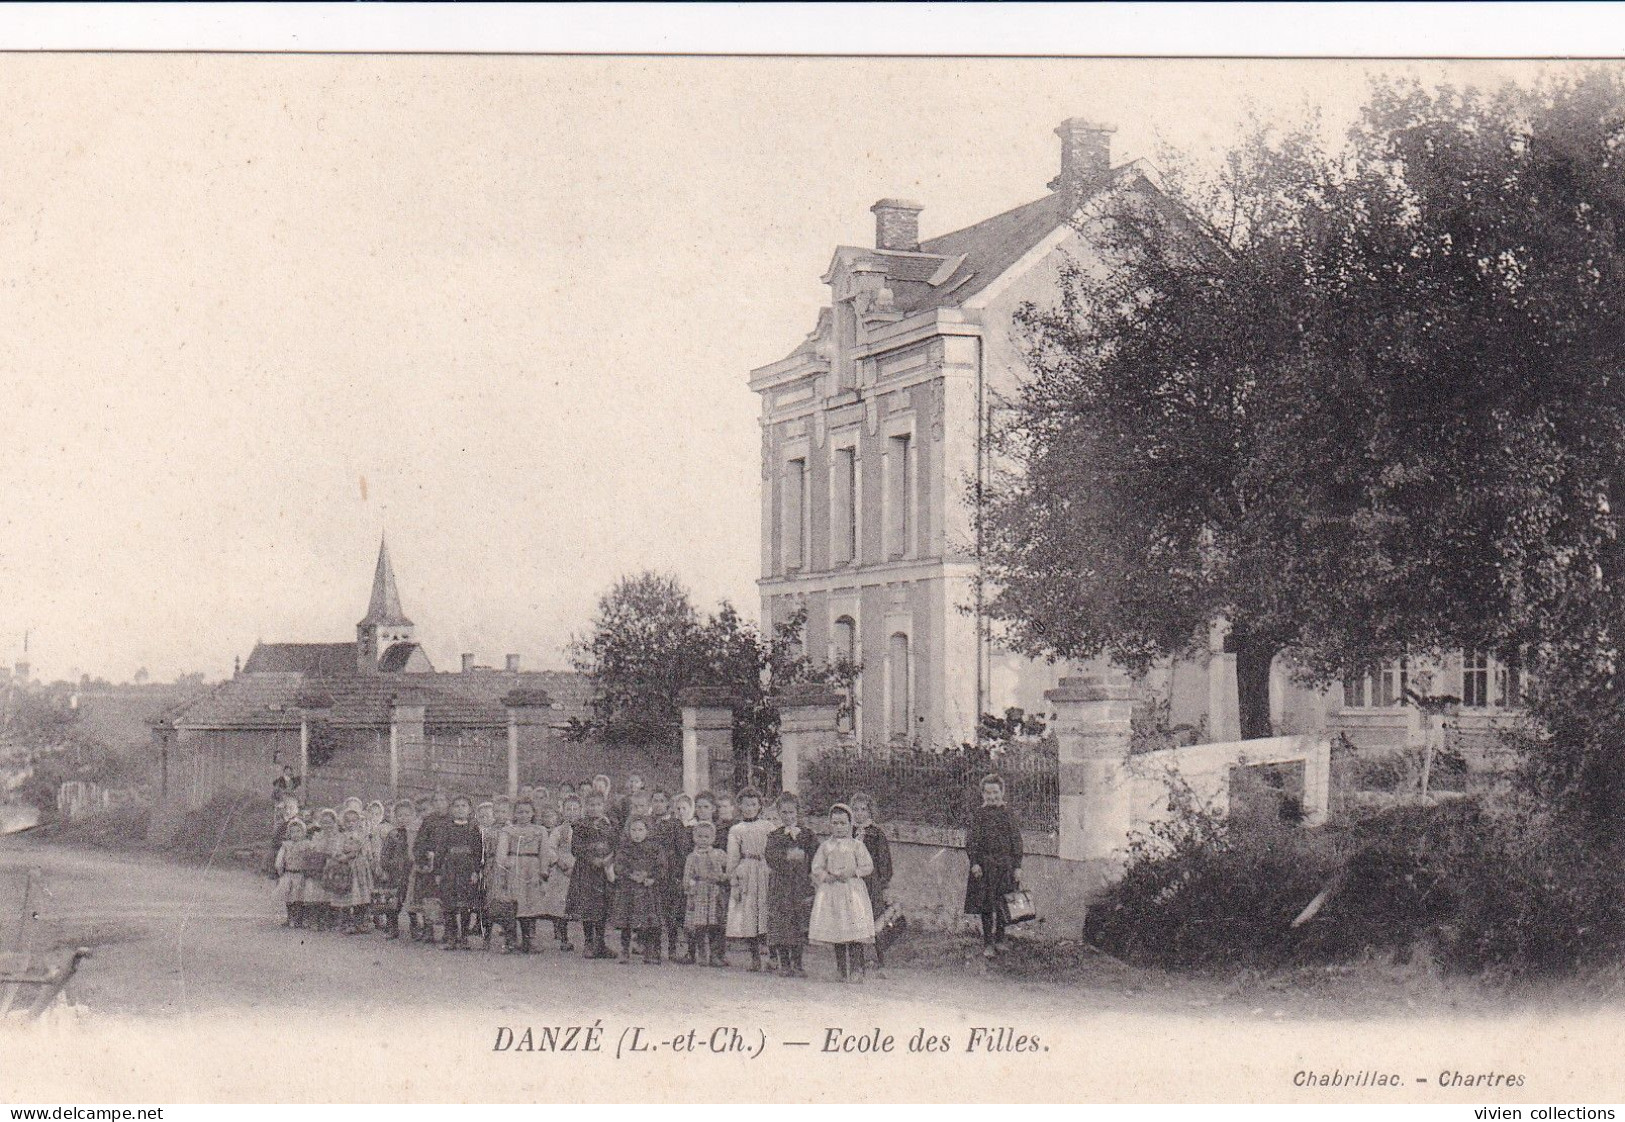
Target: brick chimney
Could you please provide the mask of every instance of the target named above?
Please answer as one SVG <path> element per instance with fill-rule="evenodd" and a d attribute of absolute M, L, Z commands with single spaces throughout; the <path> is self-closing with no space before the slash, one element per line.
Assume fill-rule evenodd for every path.
<path fill-rule="evenodd" d="M 470 673 L 474 668 L 474 663 L 475 655 L 472 653 L 463 653 L 461 656 L 461 673 Z"/>
<path fill-rule="evenodd" d="M 1111 164 L 1110 139 L 1115 126 L 1077 117 L 1062 122 L 1054 131 L 1062 139 L 1061 172 L 1048 186 L 1053 190 L 1065 190 L 1076 197 L 1109 171 Z"/>
<path fill-rule="evenodd" d="M 918 216 L 924 207 L 919 203 L 903 199 L 887 198 L 878 201 L 870 208 L 876 219 L 875 248 L 880 249 L 897 250 L 914 252 L 919 250 Z"/>
<path fill-rule="evenodd" d="M 509 673 L 516 673 L 520 672 L 520 655 L 511 653 L 505 656 L 505 670 Z"/>

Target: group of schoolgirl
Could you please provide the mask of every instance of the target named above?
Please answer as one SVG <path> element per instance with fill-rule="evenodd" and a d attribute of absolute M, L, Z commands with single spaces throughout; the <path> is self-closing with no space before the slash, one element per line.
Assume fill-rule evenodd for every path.
<path fill-rule="evenodd" d="M 287 926 L 361 933 L 377 926 L 392 940 L 401 934 L 400 913 L 407 912 L 409 938 L 465 951 L 476 936 L 499 951 L 537 952 L 536 921 L 550 922 L 560 951 L 573 951 L 568 925 L 577 923 L 584 957 L 632 963 L 634 944 L 646 964 L 675 963 L 726 967 L 730 939 L 748 947 L 752 972 L 766 971 L 804 978 L 803 953 L 808 942 L 832 945 L 841 980 L 862 980 L 891 877 L 890 845 L 873 819 L 873 803 L 861 793 L 829 809 L 829 836 L 820 838 L 804 823 L 797 798 L 788 792 L 767 804 L 756 789 L 694 797 L 649 790 L 635 773 L 618 799 L 604 775 L 570 788 L 521 787 L 516 797 L 498 796 L 476 806 L 464 796 L 365 804 L 354 798 L 305 820 L 289 798 L 275 865 Z M 619 954 L 606 943 L 611 928 L 619 932 Z"/>

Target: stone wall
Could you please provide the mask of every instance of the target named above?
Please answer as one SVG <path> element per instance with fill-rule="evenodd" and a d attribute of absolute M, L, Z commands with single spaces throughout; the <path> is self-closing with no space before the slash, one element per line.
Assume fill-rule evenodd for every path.
<path fill-rule="evenodd" d="M 894 871 L 891 894 L 911 923 L 935 930 L 957 930 L 963 927 L 977 927 L 977 919 L 962 912 L 969 867 L 965 853 L 964 830 L 889 823 L 885 828 L 891 843 Z M 1040 919 L 1025 926 L 1033 935 L 1053 939 L 1080 939 L 1088 900 L 1101 885 L 1080 862 L 1060 860 L 1055 836 L 1024 832 L 1023 885 L 1032 892 Z"/>

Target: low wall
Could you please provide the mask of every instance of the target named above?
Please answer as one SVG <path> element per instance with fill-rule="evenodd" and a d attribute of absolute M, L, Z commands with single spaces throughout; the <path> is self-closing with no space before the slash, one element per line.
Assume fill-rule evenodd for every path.
<path fill-rule="evenodd" d="M 1327 821 L 1330 803 L 1330 741 L 1323 737 L 1291 736 L 1178 747 L 1131 756 L 1133 833 L 1139 833 L 1171 816 L 1170 783 L 1183 783 L 1197 802 L 1225 815 L 1230 810 L 1231 772 L 1234 767 L 1285 764 L 1302 764 L 1302 801 L 1305 825 L 1321 825 Z"/>
<path fill-rule="evenodd" d="M 911 922 L 930 929 L 951 930 L 978 925 L 976 918 L 964 915 L 963 906 L 969 867 L 963 830 L 891 823 L 884 828 L 890 840 L 894 871 L 890 894 Z M 1055 939 L 1080 937 L 1087 903 L 1103 884 L 1108 871 L 1094 863 L 1063 861 L 1057 856 L 1058 840 L 1055 835 L 1024 832 L 1023 885 L 1032 892 L 1040 919 L 1026 927 L 1038 936 Z"/>
<path fill-rule="evenodd" d="M 1322 738 L 1284 737 L 1175 748 L 1137 755 L 1130 760 L 1133 835 L 1170 816 L 1169 777 L 1177 774 L 1197 799 L 1222 812 L 1229 811 L 1231 768 L 1249 765 L 1302 764 L 1305 825 L 1315 825 L 1326 821 L 1330 765 L 1329 742 Z M 953 930 L 977 922 L 962 913 L 968 868 L 964 830 L 897 823 L 885 826 L 893 853 L 892 897 L 911 921 L 929 928 Z M 1080 938 L 1087 907 L 1120 870 L 1118 862 L 1061 860 L 1057 835 L 1024 831 L 1023 885 L 1031 891 L 1041 919 L 1031 930 L 1045 938 Z"/>

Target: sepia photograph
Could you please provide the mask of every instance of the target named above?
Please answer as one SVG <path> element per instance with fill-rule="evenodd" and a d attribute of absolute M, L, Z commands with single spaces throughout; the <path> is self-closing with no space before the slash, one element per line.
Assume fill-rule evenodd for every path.
<path fill-rule="evenodd" d="M 0 54 L 0 1102 L 33 1103 L 827 1102 L 1536 1104 L 1534 1118 L 1611 1119 L 1625 1082 L 1625 458 L 1625 64 L 1616 61 L 57 52 Z"/>

